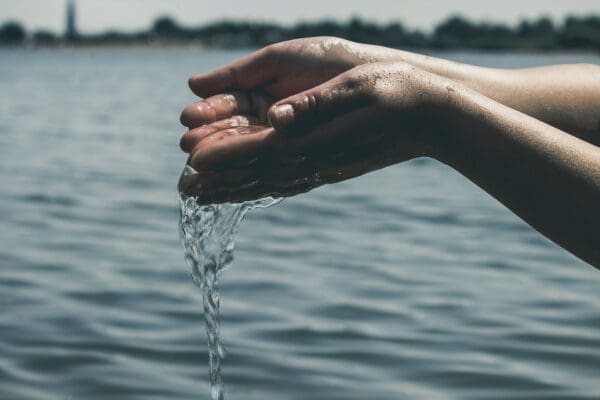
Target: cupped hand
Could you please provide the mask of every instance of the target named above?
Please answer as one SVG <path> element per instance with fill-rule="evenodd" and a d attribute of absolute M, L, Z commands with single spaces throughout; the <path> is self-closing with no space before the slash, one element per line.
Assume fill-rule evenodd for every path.
<path fill-rule="evenodd" d="M 267 115 L 267 110 L 275 101 L 318 85 L 345 71 L 362 64 L 376 61 L 380 51 L 374 46 L 369 46 L 333 37 L 316 37 L 286 41 L 270 45 L 235 62 L 208 73 L 194 76 L 188 80 L 192 92 L 206 99 L 186 107 L 181 116 L 181 121 L 184 126 L 191 128 L 239 114 L 250 114 L 264 121 Z"/>
<path fill-rule="evenodd" d="M 382 167 L 419 156 L 437 156 L 439 137 L 447 115 L 448 95 L 453 90 L 453 82 L 402 63 L 372 63 L 353 68 L 321 84 L 278 101 L 267 111 L 271 126 L 255 116 L 233 115 L 190 130 L 182 139 L 184 150 L 190 153 L 189 163 L 200 173 L 185 178 L 181 186 L 184 193 L 200 197 L 200 201 L 209 203 L 251 200 L 269 195 L 288 196 L 307 191 L 321 185 L 348 179 Z"/>

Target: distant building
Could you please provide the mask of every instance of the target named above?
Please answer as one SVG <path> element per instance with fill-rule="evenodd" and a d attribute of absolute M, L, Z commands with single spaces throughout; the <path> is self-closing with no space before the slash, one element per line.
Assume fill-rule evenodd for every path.
<path fill-rule="evenodd" d="M 75 3 L 73 0 L 69 0 L 67 4 L 66 11 L 66 16 L 65 39 L 68 40 L 75 40 L 78 36 L 76 25 L 76 12 Z"/>

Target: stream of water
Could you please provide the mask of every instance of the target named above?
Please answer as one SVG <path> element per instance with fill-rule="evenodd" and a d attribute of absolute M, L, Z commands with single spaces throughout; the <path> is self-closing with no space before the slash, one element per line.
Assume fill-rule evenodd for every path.
<path fill-rule="evenodd" d="M 209 381 L 212 400 L 224 400 L 224 388 L 221 372 L 221 365 L 225 353 L 220 337 L 220 300 L 219 279 L 224 270 L 230 266 L 233 260 L 233 253 L 235 242 L 234 236 L 239 225 L 248 211 L 254 208 L 262 208 L 270 206 L 280 201 L 280 199 L 268 198 L 241 203 L 211 204 L 206 205 L 198 204 L 196 197 L 189 197 L 180 192 L 180 232 L 185 251 L 185 260 L 191 268 L 193 281 L 202 291 L 209 355 Z M 183 172 L 182 176 L 192 175 L 197 172 L 187 165 Z"/>

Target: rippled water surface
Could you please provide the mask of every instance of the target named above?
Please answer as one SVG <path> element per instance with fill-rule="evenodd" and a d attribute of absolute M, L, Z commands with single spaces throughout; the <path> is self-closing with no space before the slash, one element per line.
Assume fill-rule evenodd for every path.
<path fill-rule="evenodd" d="M 223 370 L 228 399 L 596 399 L 600 396 L 600 273 L 549 242 L 460 175 L 433 161 L 418 160 L 287 200 L 276 207 L 249 214 L 238 233 L 235 263 L 221 283 L 222 335 L 229 351 Z M 195 98 L 186 89 L 187 75 L 213 68 L 245 52 L 184 50 L 101 49 L 97 50 L 0 51 L 0 399 L 208 399 L 206 338 L 201 295 L 193 284 L 178 240 L 176 184 L 185 157 L 178 148 L 180 109 Z M 561 62 L 600 62 L 600 57 L 589 55 L 501 55 L 458 53 L 444 55 L 461 61 L 506 67 Z"/>

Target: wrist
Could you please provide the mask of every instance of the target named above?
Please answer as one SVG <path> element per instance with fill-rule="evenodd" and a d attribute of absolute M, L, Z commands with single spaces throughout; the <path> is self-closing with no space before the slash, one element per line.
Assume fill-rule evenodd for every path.
<path fill-rule="evenodd" d="M 352 51 L 356 58 L 356 65 L 381 62 L 406 62 L 404 55 L 405 52 L 400 50 L 377 45 L 367 44 L 348 41 L 351 45 Z"/>
<path fill-rule="evenodd" d="M 486 146 L 490 139 L 489 135 L 503 125 L 501 118 L 502 112 L 495 101 L 476 91 L 458 83 L 453 85 L 449 85 L 445 98 L 441 97 L 439 103 L 441 125 L 436 135 L 435 159 L 460 171 L 466 162 L 468 163 L 471 158 L 476 157 L 472 150 L 480 145 Z"/>
<path fill-rule="evenodd" d="M 458 158 L 465 156 L 465 140 L 469 140 L 468 136 L 471 132 L 485 130 L 485 128 L 476 128 L 475 125 L 485 124 L 487 120 L 487 109 L 484 104 L 485 96 L 456 81 L 441 78 L 442 82 L 437 93 L 432 93 L 429 97 L 430 111 L 429 146 L 429 156 L 452 167 L 456 165 Z"/>

